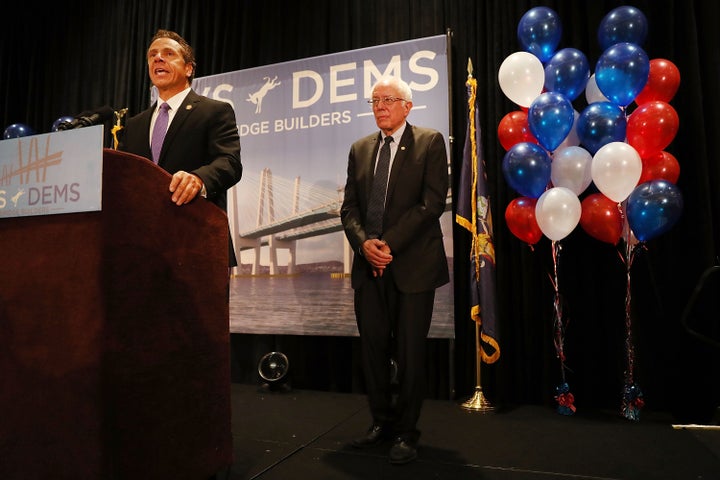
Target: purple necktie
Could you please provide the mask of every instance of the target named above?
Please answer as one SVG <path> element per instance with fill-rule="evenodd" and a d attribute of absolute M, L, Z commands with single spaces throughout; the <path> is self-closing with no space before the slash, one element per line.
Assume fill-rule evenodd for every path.
<path fill-rule="evenodd" d="M 159 158 L 167 128 L 169 118 L 168 111 L 170 107 L 167 103 L 163 103 L 160 107 L 158 115 L 154 126 L 151 143 L 152 154 L 154 163 L 158 163 Z"/>

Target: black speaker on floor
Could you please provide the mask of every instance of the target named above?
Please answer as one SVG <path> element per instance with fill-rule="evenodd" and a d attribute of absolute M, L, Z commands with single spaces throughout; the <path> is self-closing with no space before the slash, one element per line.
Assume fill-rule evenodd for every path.
<path fill-rule="evenodd" d="M 260 378 L 262 388 L 269 391 L 278 392 L 286 392 L 291 390 L 289 379 L 289 361 L 285 353 L 274 351 L 266 354 L 261 358 L 258 364 L 258 374 Z"/>

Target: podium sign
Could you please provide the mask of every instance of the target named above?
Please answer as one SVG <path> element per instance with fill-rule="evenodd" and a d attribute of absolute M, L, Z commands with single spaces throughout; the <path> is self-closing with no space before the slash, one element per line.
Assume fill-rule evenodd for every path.
<path fill-rule="evenodd" d="M 45 215 L 102 210 L 103 125 L 9 139 L 0 141 L 0 218 Z"/>

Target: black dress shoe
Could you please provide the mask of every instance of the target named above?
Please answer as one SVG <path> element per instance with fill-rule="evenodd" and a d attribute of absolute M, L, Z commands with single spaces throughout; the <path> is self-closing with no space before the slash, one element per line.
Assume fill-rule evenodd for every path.
<path fill-rule="evenodd" d="M 409 463 L 417 458 L 417 451 L 414 445 L 410 442 L 400 437 L 396 439 L 390 451 L 389 455 L 390 463 L 398 465 Z"/>
<path fill-rule="evenodd" d="M 369 429 L 365 435 L 357 438 L 352 441 L 352 446 L 358 448 L 365 448 L 373 446 L 379 444 L 385 437 L 385 433 L 382 426 L 373 424 Z"/>

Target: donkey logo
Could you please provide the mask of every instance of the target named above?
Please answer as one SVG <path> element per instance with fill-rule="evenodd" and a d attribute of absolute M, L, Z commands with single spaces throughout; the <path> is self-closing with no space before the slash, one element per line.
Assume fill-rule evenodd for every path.
<path fill-rule="evenodd" d="M 257 92 L 250 94 L 246 100 L 256 105 L 255 112 L 257 114 L 261 113 L 262 103 L 263 99 L 268 92 L 282 83 L 277 81 L 277 75 L 272 80 L 268 76 L 264 77 L 265 83 Z"/>

